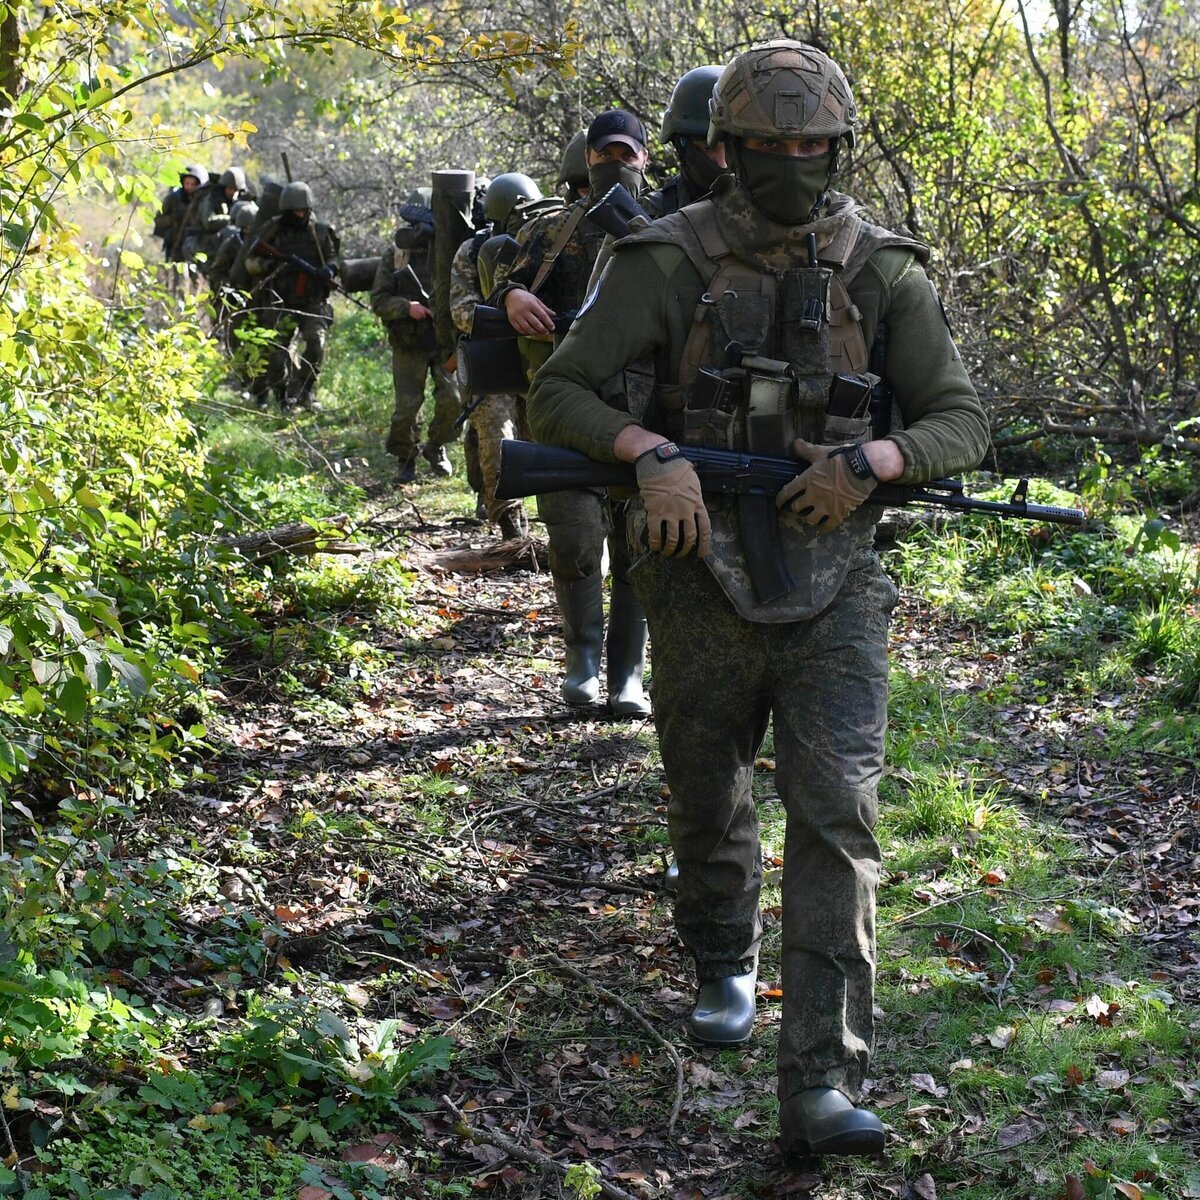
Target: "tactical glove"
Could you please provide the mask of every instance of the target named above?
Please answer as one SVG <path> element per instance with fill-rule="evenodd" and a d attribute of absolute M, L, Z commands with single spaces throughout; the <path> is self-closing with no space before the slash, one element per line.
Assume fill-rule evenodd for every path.
<path fill-rule="evenodd" d="M 792 455 L 809 462 L 808 468 L 784 486 L 776 496 L 777 507 L 781 510 L 789 508 L 824 533 L 834 530 L 865 501 L 879 481 L 873 471 L 860 444 L 824 446 L 797 439 L 792 446 Z"/>
<path fill-rule="evenodd" d="M 667 556 L 685 556 L 695 547 L 699 558 L 707 557 L 710 549 L 711 527 L 703 499 L 699 479 L 691 463 L 682 456 L 678 447 L 669 442 L 658 445 L 637 458 L 635 465 L 638 487 L 647 513 L 649 549 Z"/>

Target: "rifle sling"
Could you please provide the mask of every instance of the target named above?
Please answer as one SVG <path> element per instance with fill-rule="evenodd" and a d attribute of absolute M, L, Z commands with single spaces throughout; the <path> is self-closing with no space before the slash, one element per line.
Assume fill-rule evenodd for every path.
<path fill-rule="evenodd" d="M 559 255 L 573 236 L 587 213 L 587 207 L 581 205 L 572 210 L 564 222 L 539 268 L 529 289 L 531 293 L 536 294 L 552 270 Z"/>

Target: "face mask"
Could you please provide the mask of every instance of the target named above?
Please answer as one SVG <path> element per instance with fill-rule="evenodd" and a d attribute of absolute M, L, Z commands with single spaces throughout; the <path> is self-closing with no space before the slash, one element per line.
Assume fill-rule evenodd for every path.
<path fill-rule="evenodd" d="M 644 188 L 643 171 L 619 160 L 607 160 L 589 165 L 590 194 L 598 200 L 616 184 L 620 183 L 633 196 L 638 196 Z"/>
<path fill-rule="evenodd" d="M 806 224 L 812 217 L 813 209 L 827 190 L 830 172 L 830 156 L 826 154 L 813 158 L 798 158 L 747 149 L 740 145 L 734 155 L 735 169 L 738 177 L 749 193 L 754 204 L 773 220 L 786 225 Z"/>
<path fill-rule="evenodd" d="M 298 212 L 291 210 L 284 211 L 282 223 L 287 226 L 297 228 L 307 225 L 308 221 L 308 216 L 301 217 Z"/>
<path fill-rule="evenodd" d="M 691 190 L 699 195 L 708 193 L 721 175 L 727 172 L 728 168 L 722 167 L 705 154 L 695 139 L 689 138 L 680 156 L 682 172 Z"/>

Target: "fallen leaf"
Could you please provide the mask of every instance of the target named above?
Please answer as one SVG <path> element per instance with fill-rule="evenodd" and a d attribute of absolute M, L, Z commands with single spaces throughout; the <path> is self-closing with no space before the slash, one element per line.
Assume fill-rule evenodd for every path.
<path fill-rule="evenodd" d="M 1043 1122 L 1035 1118 L 1027 1116 L 1020 1120 L 999 1130 L 997 1136 L 997 1142 L 1001 1148 L 1011 1148 L 1035 1140 L 1045 1132 L 1046 1127 Z"/>
<path fill-rule="evenodd" d="M 1120 1090 L 1130 1081 L 1130 1072 L 1126 1070 L 1116 1069 L 1103 1071 L 1097 1073 L 1095 1081 L 1098 1087 L 1105 1090 Z"/>
<path fill-rule="evenodd" d="M 1067 1069 L 1064 1074 L 1064 1083 L 1069 1088 L 1079 1087 L 1083 1083 L 1084 1077 L 1080 1068 L 1076 1065 L 1072 1064 Z"/>
<path fill-rule="evenodd" d="M 1138 1122 L 1129 1113 L 1121 1113 L 1106 1122 L 1104 1127 L 1111 1133 L 1119 1137 L 1131 1136 L 1138 1130 Z"/>
<path fill-rule="evenodd" d="M 912 1192 L 922 1200 L 937 1200 L 937 1195 L 935 1182 L 927 1172 L 912 1182 Z"/>
<path fill-rule="evenodd" d="M 948 1088 L 938 1084 L 930 1074 L 915 1074 L 910 1077 L 910 1083 L 916 1091 L 931 1095 L 940 1099 L 948 1094 Z"/>
<path fill-rule="evenodd" d="M 335 1200 L 334 1194 L 321 1187 L 314 1185 L 307 1185 L 298 1192 L 296 1200 Z"/>
<path fill-rule="evenodd" d="M 1001 1049 L 1007 1049 L 1015 1039 L 1017 1032 L 1016 1026 L 997 1026 L 988 1036 L 988 1042 L 994 1047 Z"/>

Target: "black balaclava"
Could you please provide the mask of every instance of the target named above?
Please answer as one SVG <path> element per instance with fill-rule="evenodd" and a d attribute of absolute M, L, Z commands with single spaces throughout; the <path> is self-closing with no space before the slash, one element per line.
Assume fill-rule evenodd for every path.
<path fill-rule="evenodd" d="M 825 202 L 828 189 L 836 168 L 836 149 L 817 157 L 801 158 L 748 149 L 741 138 L 730 138 L 727 142 L 727 153 L 731 167 L 739 181 L 749 193 L 754 204 L 773 220 L 786 225 L 800 225 L 816 219 Z"/>
<path fill-rule="evenodd" d="M 621 160 L 605 160 L 589 166 L 588 171 L 591 197 L 597 201 L 607 193 L 615 184 L 620 183 L 634 197 L 639 196 L 645 187 L 643 169 L 636 168 Z"/>
<path fill-rule="evenodd" d="M 686 181 L 690 192 L 697 196 L 702 196 L 710 192 L 717 179 L 728 171 L 729 167 L 722 167 L 705 154 L 695 138 L 687 136 L 680 136 L 673 140 L 679 157 L 681 173 Z"/>

